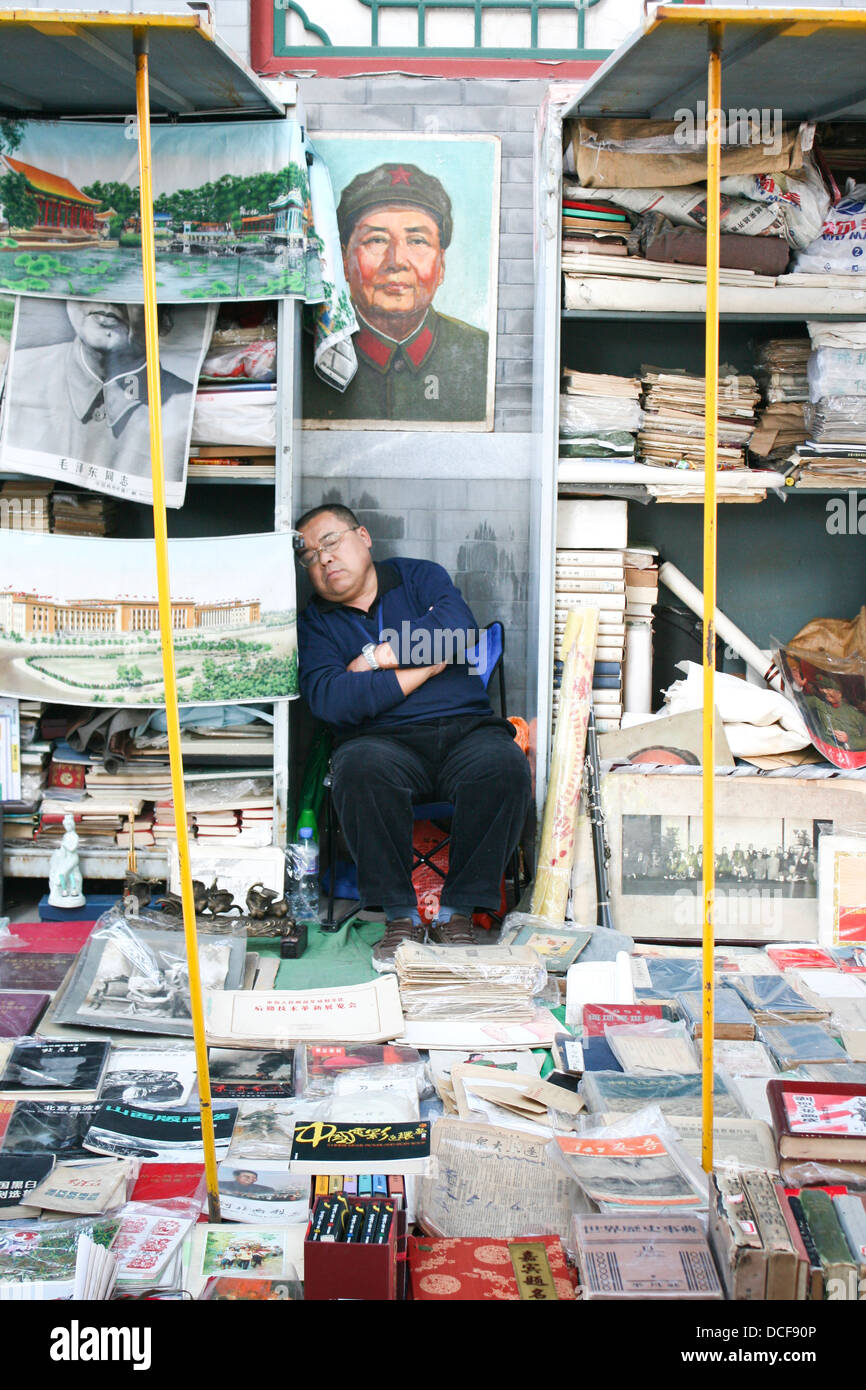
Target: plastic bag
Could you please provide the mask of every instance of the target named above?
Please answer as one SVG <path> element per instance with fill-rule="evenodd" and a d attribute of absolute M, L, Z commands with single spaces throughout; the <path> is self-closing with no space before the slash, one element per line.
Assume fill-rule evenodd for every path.
<path fill-rule="evenodd" d="M 338 1073 L 333 1080 L 333 1094 L 341 1096 L 358 1093 L 400 1091 L 420 1098 L 433 1094 L 433 1087 L 428 1078 L 426 1065 L 422 1059 L 416 1063 L 352 1068 Z"/>
<path fill-rule="evenodd" d="M 34 1284 L 33 1298 L 67 1299 L 73 1296 L 78 1245 L 82 1237 L 87 1237 L 104 1248 L 110 1247 L 121 1224 L 116 1216 L 94 1217 L 55 1221 L 41 1221 L 20 1226 L 0 1227 L 0 1294 L 17 1285 Z"/>
<path fill-rule="evenodd" d="M 229 379 L 263 382 L 272 382 L 276 380 L 276 359 L 277 345 L 274 339 L 260 338 L 244 345 L 215 347 L 213 341 L 201 368 L 201 377 L 206 379 L 213 378 L 220 380 Z"/>
<path fill-rule="evenodd" d="M 655 1020 L 644 1023 L 605 1025 L 604 1036 L 624 1072 L 635 1074 L 679 1072 L 683 1075 L 700 1072 L 699 1059 L 685 1023 Z"/>
<path fill-rule="evenodd" d="M 341 1073 L 360 1069 L 409 1066 L 416 1067 L 425 1065 L 417 1049 L 387 1044 L 335 1044 L 309 1044 L 296 1051 L 296 1065 L 301 1062 L 296 1075 L 295 1093 L 305 1099 L 327 1096 L 333 1093 L 336 1079 Z"/>
<path fill-rule="evenodd" d="M 805 1063 L 831 1064 L 835 1062 L 844 1063 L 848 1056 L 844 1049 L 832 1038 L 827 1030 L 814 1023 L 787 1023 L 780 1026 L 762 1025 L 757 1031 L 759 1040 L 767 1046 L 781 1070 L 787 1070 Z"/>
<path fill-rule="evenodd" d="M 810 401 L 818 401 L 826 397 L 866 397 L 866 349 L 819 348 L 810 354 L 807 369 Z"/>
<path fill-rule="evenodd" d="M 584 396 L 560 394 L 559 431 L 561 437 L 596 435 L 599 430 L 635 432 L 642 426 L 645 417 L 638 401 L 628 398 L 595 398 Z"/>
<path fill-rule="evenodd" d="M 188 967 L 182 927 L 139 919 L 133 926 L 116 905 L 103 915 L 79 955 L 73 974 L 56 1009 L 56 1022 L 102 1028 L 184 1036 L 192 1036 Z M 230 990 L 242 987 L 247 940 L 245 926 L 231 924 L 216 935 L 205 921 L 197 939 L 202 986 L 206 990 Z"/>
<path fill-rule="evenodd" d="M 862 272 L 866 263 L 866 184 L 853 186 L 837 204 L 829 209 L 820 231 L 813 241 L 796 257 L 793 267 L 794 272 L 825 274 L 857 274 Z"/>
<path fill-rule="evenodd" d="M 753 201 L 763 203 L 777 210 L 784 220 L 786 240 L 795 249 L 805 249 L 821 235 L 822 227 L 831 209 L 831 200 L 820 174 L 811 156 L 806 155 L 802 169 L 785 172 L 727 176 L 721 180 L 721 195 L 741 196 Z"/>
<path fill-rule="evenodd" d="M 433 1173 L 419 1182 L 417 1219 L 424 1233 L 443 1237 L 531 1239 L 533 1235 L 559 1235 L 564 1242 L 568 1237 L 572 1211 L 589 1209 L 576 1182 L 546 1152 L 538 1136 L 448 1116 L 434 1126 L 432 1138 Z"/>
<path fill-rule="evenodd" d="M 610 201 L 631 212 L 641 214 L 651 210 L 667 218 L 674 224 L 705 228 L 707 217 L 707 193 L 705 184 L 695 183 L 677 187 L 632 188 L 591 188 L 564 181 L 564 189 L 568 196 L 602 203 Z M 723 193 L 720 198 L 721 232 L 785 237 L 787 229 L 785 216 L 781 207 Z"/>
<path fill-rule="evenodd" d="M 573 962 L 573 947 L 581 941 L 585 940 L 577 958 L 584 963 L 595 961 L 613 961 L 621 950 L 631 954 L 634 948 L 634 940 L 625 934 L 610 928 L 586 926 L 581 923 L 553 923 L 544 918 L 528 913 L 513 911 L 503 919 L 500 944 L 525 944 L 538 953 L 549 973 L 560 974 Z"/>
<path fill-rule="evenodd" d="M 699 1210 L 707 1206 L 707 1180 L 699 1165 L 682 1147 L 675 1129 L 669 1125 L 658 1107 L 650 1105 L 612 1124 L 584 1128 L 579 1136 L 558 1137 L 547 1150 L 579 1183 L 588 1198 L 604 1213 L 644 1211 L 658 1212 Z"/>
<path fill-rule="evenodd" d="M 866 653 L 854 650 L 850 656 L 837 658 L 798 642 L 799 633 L 789 644 L 783 644 L 773 638 L 775 661 L 783 677 L 786 690 L 796 705 L 815 748 L 835 766 L 845 769 L 866 767 Z M 862 398 L 864 421 L 866 425 L 866 398 Z"/>
<path fill-rule="evenodd" d="M 702 1115 L 702 1078 L 700 1074 L 686 1076 L 669 1074 L 631 1074 L 607 1071 L 585 1072 L 579 1087 L 590 1113 L 615 1114 L 629 1114 L 653 1105 L 668 1115 Z M 714 1073 L 714 1113 L 718 1116 L 740 1117 L 743 1112 L 720 1074 Z"/>
<path fill-rule="evenodd" d="M 210 445 L 224 445 L 241 444 L 249 446 L 276 447 L 276 393 L 264 388 L 260 391 L 228 392 L 198 391 L 196 395 L 191 442 Z"/>
<path fill-rule="evenodd" d="M 116 1274 L 118 1285 L 146 1286 L 160 1279 L 201 1214 L 201 1202 L 182 1198 L 146 1202 L 132 1202 L 118 1212 L 120 1227 L 111 1248 L 118 1261 Z"/>

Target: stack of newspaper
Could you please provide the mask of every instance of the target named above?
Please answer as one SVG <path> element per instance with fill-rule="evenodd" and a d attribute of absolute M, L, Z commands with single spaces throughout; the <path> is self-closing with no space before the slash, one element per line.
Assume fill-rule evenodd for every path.
<path fill-rule="evenodd" d="M 679 371 L 663 372 L 649 367 L 643 371 L 645 420 L 637 438 L 642 461 L 648 464 L 694 469 L 704 467 L 705 401 L 705 383 L 703 378 Z M 746 464 L 745 452 L 755 427 L 755 408 L 760 399 L 755 378 L 748 375 L 739 375 L 729 368 L 727 374 L 718 376 L 718 434 L 717 465 L 719 469 L 745 468 Z"/>
<path fill-rule="evenodd" d="M 546 972 L 537 954 L 527 947 L 502 946 L 488 947 L 441 947 L 406 941 L 396 951 L 395 964 L 404 1014 L 407 1019 L 458 1018 L 483 1016 L 515 1021 L 525 1021 L 535 1013 L 534 996 L 542 991 L 546 982 Z"/>
<path fill-rule="evenodd" d="M 810 344 L 808 337 L 772 338 L 762 345 L 758 352 L 756 370 L 766 404 L 760 414 L 757 427 L 750 442 L 750 452 L 758 458 L 778 462 L 787 458 L 793 448 L 806 441 L 807 435 L 804 413 L 804 405 L 809 395 L 807 372 Z"/>

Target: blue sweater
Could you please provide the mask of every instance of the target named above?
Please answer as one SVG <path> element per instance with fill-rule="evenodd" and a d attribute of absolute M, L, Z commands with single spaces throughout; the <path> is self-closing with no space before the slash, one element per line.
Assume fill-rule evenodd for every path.
<path fill-rule="evenodd" d="M 472 614 L 443 567 L 431 562 L 397 557 L 377 565 L 380 592 L 369 614 L 314 596 L 298 620 L 299 689 L 314 715 L 341 733 L 364 733 L 410 722 L 421 722 L 456 715 L 490 715 L 492 711 L 483 683 L 460 658 L 463 634 L 467 647 L 475 644 L 478 629 Z M 401 665 L 426 665 L 444 659 L 454 662 L 405 697 L 394 670 L 347 672 L 346 668 L 368 642 L 378 644 L 381 633 L 391 629 L 399 635 Z M 439 634 L 447 631 L 458 636 L 444 642 Z"/>

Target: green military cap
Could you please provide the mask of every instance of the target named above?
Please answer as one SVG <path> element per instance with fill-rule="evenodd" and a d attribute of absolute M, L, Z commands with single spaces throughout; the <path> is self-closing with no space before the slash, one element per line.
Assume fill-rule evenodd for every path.
<path fill-rule="evenodd" d="M 346 244 L 359 217 L 374 206 L 388 204 L 419 206 L 434 217 L 440 229 L 440 243 L 443 249 L 449 245 L 453 231 L 451 199 L 440 181 L 412 164 L 384 163 L 367 172 L 356 175 L 343 191 L 337 211 L 337 217 L 342 245 Z"/>

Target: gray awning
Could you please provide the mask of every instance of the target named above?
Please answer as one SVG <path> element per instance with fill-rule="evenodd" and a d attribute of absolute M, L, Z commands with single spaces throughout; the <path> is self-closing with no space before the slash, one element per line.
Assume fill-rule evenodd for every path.
<path fill-rule="evenodd" d="M 132 48 L 134 28 L 145 29 L 149 35 L 150 100 L 153 117 L 167 114 L 185 116 L 246 113 L 271 118 L 284 112 L 253 72 L 216 36 L 209 15 L 196 13 L 160 15 L 76 11 L 0 10 L 0 117 L 37 117 L 121 115 L 135 112 L 135 64 Z"/>
<path fill-rule="evenodd" d="M 741 8 L 665 5 L 645 18 L 643 27 L 622 44 L 589 81 L 568 114 L 590 116 L 627 116 L 671 120 L 679 109 L 694 109 L 696 101 L 706 100 L 708 27 L 712 22 L 724 24 L 722 56 L 722 96 L 724 109 L 749 108 L 780 110 L 787 121 L 810 119 L 866 120 L 866 11 L 858 9 Z"/>

